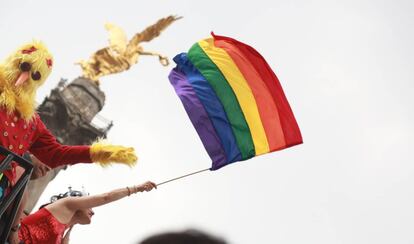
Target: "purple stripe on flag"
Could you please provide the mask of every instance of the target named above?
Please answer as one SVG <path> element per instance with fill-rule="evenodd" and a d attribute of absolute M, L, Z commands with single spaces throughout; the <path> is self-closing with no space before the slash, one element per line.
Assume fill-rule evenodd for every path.
<path fill-rule="evenodd" d="M 192 87 L 184 74 L 175 69 L 173 69 L 169 75 L 169 79 L 181 101 L 192 123 L 200 137 L 204 146 L 213 162 L 213 165 L 222 165 L 226 164 L 227 160 L 223 147 L 220 140 L 204 107 L 200 101 Z"/>

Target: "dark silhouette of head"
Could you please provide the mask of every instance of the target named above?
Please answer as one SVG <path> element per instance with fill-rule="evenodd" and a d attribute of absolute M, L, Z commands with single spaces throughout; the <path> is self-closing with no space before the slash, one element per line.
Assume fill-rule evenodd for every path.
<path fill-rule="evenodd" d="M 209 235 L 200 231 L 196 230 L 188 230 L 181 232 L 170 232 L 154 235 L 143 240 L 140 244 L 227 244 L 224 240 Z"/>

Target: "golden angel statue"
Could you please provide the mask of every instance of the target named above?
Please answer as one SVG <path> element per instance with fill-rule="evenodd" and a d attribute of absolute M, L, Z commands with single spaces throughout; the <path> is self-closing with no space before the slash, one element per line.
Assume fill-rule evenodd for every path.
<path fill-rule="evenodd" d="M 143 42 L 148 42 L 160 35 L 160 33 L 175 21 L 181 18 L 176 16 L 169 16 L 159 20 L 154 24 L 148 27 L 140 33 L 135 34 L 133 38 L 129 42 L 125 33 L 121 28 L 113 24 L 107 23 L 105 27 L 109 33 L 109 46 L 96 51 L 88 60 L 83 60 L 77 63 L 82 67 L 83 77 L 87 78 L 99 85 L 99 78 L 110 74 L 119 73 L 128 70 L 133 65 L 137 63 L 140 55 L 158 56 L 160 62 L 163 66 L 167 66 L 169 62 L 167 57 L 155 52 L 145 51 L 140 44 Z"/>

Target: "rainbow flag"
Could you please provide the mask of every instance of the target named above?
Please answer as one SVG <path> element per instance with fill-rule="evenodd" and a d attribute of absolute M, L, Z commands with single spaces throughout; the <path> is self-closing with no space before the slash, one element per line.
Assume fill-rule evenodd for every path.
<path fill-rule="evenodd" d="M 302 143 L 302 137 L 297 123 L 277 77 L 263 57 L 253 48 L 232 38 L 212 34 L 212 38 L 202 40 L 194 44 L 187 53 L 178 54 L 174 59 L 176 66 L 170 73 L 169 78 L 202 142 L 212 161 L 211 170 L 215 170 L 234 162 L 246 160 L 255 156 L 279 150 Z"/>

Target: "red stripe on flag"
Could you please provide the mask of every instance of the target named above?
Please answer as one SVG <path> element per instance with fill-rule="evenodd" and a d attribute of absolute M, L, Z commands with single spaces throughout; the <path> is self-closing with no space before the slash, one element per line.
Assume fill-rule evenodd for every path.
<path fill-rule="evenodd" d="M 213 37 L 217 40 L 223 40 L 231 43 L 237 47 L 242 53 L 245 57 L 249 59 L 252 65 L 256 70 L 269 89 L 275 103 L 278 109 L 280 119 L 283 130 L 286 143 L 286 147 L 288 147 L 299 144 L 303 142 L 300 130 L 293 113 L 284 93 L 279 81 L 277 77 L 271 68 L 262 56 L 253 48 L 232 38 L 221 36 L 217 36 L 212 33 Z"/>
<path fill-rule="evenodd" d="M 283 131 L 279 117 L 278 109 L 273 99 L 267 86 L 258 73 L 252 66 L 252 65 L 248 58 L 244 56 L 236 46 L 226 41 L 220 40 L 215 40 L 215 46 L 219 47 L 226 51 L 237 66 L 247 82 L 254 96 L 259 112 L 269 146 L 270 151 L 274 151 L 280 149 L 285 148 L 286 144 Z"/>

